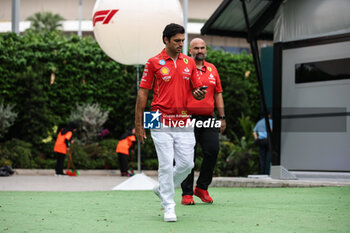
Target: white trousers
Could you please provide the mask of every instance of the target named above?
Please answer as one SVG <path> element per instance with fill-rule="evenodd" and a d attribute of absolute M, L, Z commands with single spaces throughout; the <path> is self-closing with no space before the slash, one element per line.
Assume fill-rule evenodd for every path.
<path fill-rule="evenodd" d="M 163 128 L 159 129 L 151 129 L 151 135 L 156 149 L 159 167 L 158 168 L 158 173 L 159 189 L 163 207 L 165 208 L 171 206 L 175 207 L 174 194 L 175 196 L 175 188 L 178 187 L 191 171 L 194 166 L 194 160 L 193 158 L 194 154 L 195 138 L 193 128 Z M 175 167 L 173 162 L 175 159 Z"/>

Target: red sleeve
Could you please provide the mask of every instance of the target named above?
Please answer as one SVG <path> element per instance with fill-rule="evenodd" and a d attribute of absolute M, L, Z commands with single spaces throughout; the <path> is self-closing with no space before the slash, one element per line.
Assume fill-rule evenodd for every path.
<path fill-rule="evenodd" d="M 221 84 L 221 81 L 217 70 L 215 66 L 213 67 L 215 71 L 216 83 L 216 93 L 220 93 L 223 92 Z"/>
<path fill-rule="evenodd" d="M 194 60 L 192 59 L 190 59 L 191 63 L 193 68 L 192 67 L 191 81 L 193 88 L 195 88 L 199 87 L 203 85 L 201 81 L 200 82 L 200 77 L 198 71 L 197 73 L 197 68 Z"/>
<path fill-rule="evenodd" d="M 151 59 L 149 59 L 146 64 L 144 70 L 140 83 L 140 87 L 148 89 L 152 89 L 153 84 L 154 72 L 154 67 L 152 63 Z"/>

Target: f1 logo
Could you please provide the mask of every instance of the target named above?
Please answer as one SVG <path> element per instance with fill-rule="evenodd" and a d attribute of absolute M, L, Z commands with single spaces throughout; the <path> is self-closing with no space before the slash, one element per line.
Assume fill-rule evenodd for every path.
<path fill-rule="evenodd" d="M 144 129 L 160 129 L 161 127 L 161 122 L 160 118 L 161 114 L 158 109 L 156 112 L 144 112 L 143 119 L 143 125 Z"/>
<path fill-rule="evenodd" d="M 95 26 L 96 22 L 104 21 L 103 22 L 103 24 L 108 24 L 111 19 L 119 10 L 120 9 L 115 9 L 111 10 L 108 10 L 96 11 L 93 17 L 93 26 Z"/>

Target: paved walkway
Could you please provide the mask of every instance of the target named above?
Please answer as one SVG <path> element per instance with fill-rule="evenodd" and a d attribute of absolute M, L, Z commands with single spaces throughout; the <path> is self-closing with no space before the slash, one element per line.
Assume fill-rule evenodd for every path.
<path fill-rule="evenodd" d="M 79 170 L 81 176 L 73 177 L 54 176 L 54 171 L 52 170 L 38 169 L 16 169 L 16 174 L 9 177 L 0 177 L 0 191 L 109 191 L 119 184 L 130 178 L 126 177 L 121 177 L 119 171 L 113 170 Z M 211 187 L 313 187 L 336 186 L 350 186 L 350 179 L 347 177 L 341 177 L 341 179 L 330 179 L 320 175 L 319 178 L 315 177 L 308 177 L 304 179 L 292 180 L 282 180 L 272 179 L 268 177 L 254 178 L 224 177 L 214 177 Z M 157 181 L 157 171 L 143 171 L 143 174 Z"/>

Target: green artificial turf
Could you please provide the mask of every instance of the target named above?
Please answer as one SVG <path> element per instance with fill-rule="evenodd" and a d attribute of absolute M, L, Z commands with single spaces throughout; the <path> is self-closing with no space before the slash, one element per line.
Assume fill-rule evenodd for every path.
<path fill-rule="evenodd" d="M 178 218 L 178 222 L 170 223 L 163 222 L 163 212 L 160 208 L 160 202 L 152 191 L 118 191 L 84 192 L 12 192 L 4 191 L 0 192 L 0 232 L 11 233 L 27 232 L 32 233 L 42 232 L 49 233 L 105 233 L 110 232 L 135 233 L 165 233 L 169 232 L 188 233 L 192 232 L 199 233 L 222 233 L 226 232 L 249 233 L 257 232 L 276 233 L 302 232 L 309 233 L 350 232 L 350 187 L 325 187 L 321 188 L 210 188 L 210 193 L 214 200 L 213 204 L 204 204 L 195 196 L 196 206 L 184 206 L 180 204 L 181 198 L 181 190 L 176 189 L 176 211 Z"/>

